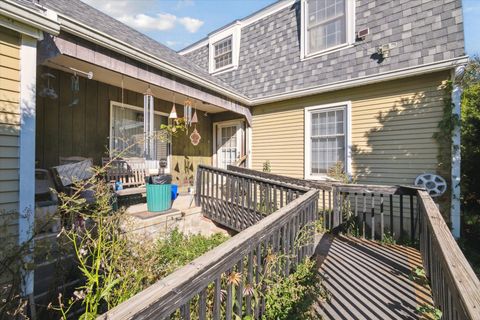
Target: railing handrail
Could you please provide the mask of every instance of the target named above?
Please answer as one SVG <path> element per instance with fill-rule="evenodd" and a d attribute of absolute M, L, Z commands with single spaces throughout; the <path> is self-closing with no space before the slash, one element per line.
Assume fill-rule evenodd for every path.
<path fill-rule="evenodd" d="M 207 165 L 199 164 L 198 167 L 198 171 L 201 171 L 201 169 L 205 169 L 227 175 L 235 176 L 253 180 L 282 187 L 293 189 L 304 192 L 304 193 L 308 192 L 311 188 L 305 187 L 298 185 L 290 183 L 283 182 L 281 181 L 264 178 L 258 175 L 248 174 L 235 171 L 232 171 Z"/>
<path fill-rule="evenodd" d="M 480 282 L 458 245 L 439 210 L 437 206 L 427 192 L 423 190 L 417 190 L 419 202 L 423 210 L 420 210 L 429 229 L 430 241 L 436 241 L 440 252 L 435 252 L 434 255 L 441 255 L 443 261 L 446 268 L 446 275 L 449 279 L 445 279 L 450 288 L 455 290 L 452 294 L 456 294 L 462 305 L 465 317 L 469 319 L 480 319 Z"/>
<path fill-rule="evenodd" d="M 236 262 L 239 258 L 244 256 L 252 247 L 266 239 L 279 227 L 283 225 L 289 218 L 291 214 L 300 210 L 312 200 L 318 196 L 318 190 L 310 190 L 280 209 L 256 223 L 210 251 L 129 299 L 102 315 L 98 319 L 145 319 L 162 319 L 168 316 L 191 299 L 191 296 L 196 294 L 232 265 L 232 261 Z"/>
<path fill-rule="evenodd" d="M 263 172 L 237 166 L 229 165 L 227 172 L 233 172 L 246 175 L 260 177 L 269 181 L 274 181 L 289 184 L 287 185 L 311 189 L 331 190 L 332 186 L 332 182 L 325 182 L 306 180 L 268 173 L 269 172 Z"/>
<path fill-rule="evenodd" d="M 343 192 L 376 193 L 387 195 L 416 195 L 416 191 L 423 188 L 418 188 L 412 185 L 396 185 L 392 186 L 386 185 L 355 184 L 342 183 L 338 181 L 319 181 L 307 180 L 279 175 L 267 172 L 262 172 L 251 169 L 241 167 L 232 165 L 228 165 L 228 172 L 235 172 L 250 175 L 255 175 L 269 180 L 282 182 L 303 187 L 330 191 L 336 188 Z"/>

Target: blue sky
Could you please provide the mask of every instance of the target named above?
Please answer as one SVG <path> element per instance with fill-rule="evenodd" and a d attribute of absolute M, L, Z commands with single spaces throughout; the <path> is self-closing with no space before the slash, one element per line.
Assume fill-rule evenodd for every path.
<path fill-rule="evenodd" d="M 179 50 L 201 39 L 214 30 L 230 22 L 244 17 L 276 1 L 277 0 L 82 0 L 157 40 L 175 50 Z M 480 0 L 463 0 L 466 36 L 466 48 L 468 54 L 480 54 L 480 38 L 478 34 L 480 30 Z"/>

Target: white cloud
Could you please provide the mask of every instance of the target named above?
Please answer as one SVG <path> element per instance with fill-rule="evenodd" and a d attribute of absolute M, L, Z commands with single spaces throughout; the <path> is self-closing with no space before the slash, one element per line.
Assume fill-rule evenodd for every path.
<path fill-rule="evenodd" d="M 186 29 L 188 31 L 191 33 L 193 33 L 197 32 L 200 27 L 204 24 L 204 22 L 198 19 L 189 17 L 184 17 L 179 19 L 179 23 L 183 25 Z"/>
<path fill-rule="evenodd" d="M 126 15 L 116 18 L 120 21 L 134 28 L 144 31 L 151 30 L 155 30 L 162 31 L 169 30 L 174 28 L 176 23 L 177 17 L 171 14 L 167 14 L 159 13 L 155 17 L 151 16 L 142 13 L 132 16 Z"/>
<path fill-rule="evenodd" d="M 179 10 L 184 8 L 189 7 L 194 5 L 194 1 L 192 0 L 177 0 L 177 5 L 175 7 L 176 10 Z"/>
<path fill-rule="evenodd" d="M 151 0 L 81 0 L 84 2 L 128 25 L 136 29 L 143 31 L 164 31 L 173 29 L 178 24 L 182 25 L 189 33 L 194 33 L 205 23 L 199 19 L 188 17 L 178 17 L 169 13 L 156 13 L 150 14 L 150 12 L 155 11 L 155 2 Z M 178 0 L 177 6 L 184 7 L 194 5 L 193 0 Z"/>

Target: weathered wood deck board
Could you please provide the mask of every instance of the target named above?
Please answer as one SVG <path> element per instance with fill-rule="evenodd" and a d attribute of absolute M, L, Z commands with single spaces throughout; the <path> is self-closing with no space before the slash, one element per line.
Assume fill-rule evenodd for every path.
<path fill-rule="evenodd" d="M 421 256 L 417 250 L 396 245 L 387 245 L 383 246 L 375 242 L 348 237 L 336 237 L 324 235 L 317 248 L 316 253 L 319 270 L 324 279 L 324 285 L 329 293 L 329 300 L 318 303 L 317 312 L 325 319 L 419 319 L 420 317 L 416 312 L 417 306 L 424 305 L 432 305 L 431 290 L 410 279 L 410 275 L 415 267 L 422 265 Z"/>

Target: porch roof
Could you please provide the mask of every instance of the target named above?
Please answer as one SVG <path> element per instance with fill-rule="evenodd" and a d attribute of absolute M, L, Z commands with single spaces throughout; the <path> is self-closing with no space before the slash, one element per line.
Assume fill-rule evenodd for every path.
<path fill-rule="evenodd" d="M 249 100 L 235 89 L 220 79 L 212 76 L 185 57 L 158 42 L 115 19 L 90 6 L 79 0 L 72 0 L 68 1 L 60 0 L 48 0 L 43 2 L 44 6 L 54 11 L 58 14 L 61 29 L 65 31 L 86 39 L 91 38 L 92 33 L 100 35 L 106 40 L 112 40 L 118 42 L 126 48 L 137 50 L 137 59 L 143 55 L 147 55 L 153 58 L 163 62 L 196 78 L 201 86 L 203 81 L 204 82 L 214 86 L 214 90 L 240 102 L 245 103 Z M 111 44 L 106 42 L 101 45 Z"/>

